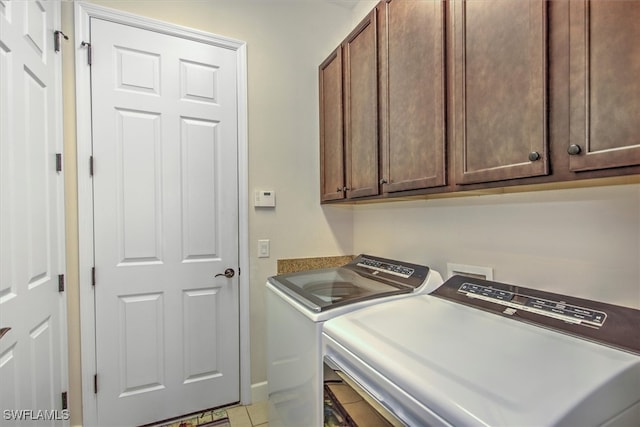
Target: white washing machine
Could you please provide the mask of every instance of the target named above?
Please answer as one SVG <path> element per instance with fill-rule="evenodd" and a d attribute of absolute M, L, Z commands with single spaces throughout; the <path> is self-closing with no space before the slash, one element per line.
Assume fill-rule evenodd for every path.
<path fill-rule="evenodd" d="M 431 292 L 443 283 L 439 273 L 424 266 L 361 254 L 346 266 L 280 275 L 269 278 L 267 284 L 267 342 L 269 409 L 269 426 L 312 427 L 323 425 L 323 367 L 321 349 L 322 324 L 328 319 L 385 301 L 404 298 L 411 295 Z"/>
<path fill-rule="evenodd" d="M 410 426 L 640 426 L 640 311 L 623 307 L 499 283 L 454 276 L 431 294 L 411 297 L 370 307 L 329 320 L 324 324 L 323 351 L 330 366 L 403 424 Z M 349 404 L 338 404 L 339 409 L 347 411 Z"/>

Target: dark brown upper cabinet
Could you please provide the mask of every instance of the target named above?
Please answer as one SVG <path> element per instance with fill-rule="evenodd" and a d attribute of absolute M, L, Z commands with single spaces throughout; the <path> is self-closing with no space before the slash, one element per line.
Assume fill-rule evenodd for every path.
<path fill-rule="evenodd" d="M 344 63 L 344 113 L 346 197 L 350 199 L 367 196 L 379 195 L 378 117 L 378 59 L 376 17 L 377 13 L 374 8 L 346 39 L 343 43 Z"/>
<path fill-rule="evenodd" d="M 573 0 L 569 1 L 523 0 L 382 0 L 320 67 L 321 170 L 322 202 L 375 200 L 511 187 L 565 184 L 599 180 L 640 174 L 640 27 L 640 0 Z"/>
<path fill-rule="evenodd" d="M 543 0 L 514 1 L 510 0 L 451 0 L 453 27 L 453 100 L 456 184 L 470 184 L 544 175 L 549 173 L 549 162 L 547 132 L 547 2 Z"/>
<path fill-rule="evenodd" d="M 343 90 L 342 67 L 342 47 L 340 46 L 319 66 L 319 99 L 320 121 L 320 189 L 321 201 L 341 200 L 345 197 L 343 127 Z"/>
<path fill-rule="evenodd" d="M 436 187 L 446 185 L 445 164 L 446 109 L 445 96 L 445 37 L 444 24 L 445 14 L 443 1 L 423 1 L 385 0 L 378 5 L 380 52 L 380 136 L 382 171 L 380 182 L 385 193 Z"/>
<path fill-rule="evenodd" d="M 640 164 L 640 1 L 570 1 L 570 145 L 566 148 L 570 155 L 569 166 L 571 171 L 584 171 L 634 165 Z"/>
<path fill-rule="evenodd" d="M 348 199 L 379 195 L 378 106 L 378 50 L 376 20 L 377 13 L 374 8 L 342 43 L 319 67 L 320 119 L 320 150 L 321 202 Z"/>

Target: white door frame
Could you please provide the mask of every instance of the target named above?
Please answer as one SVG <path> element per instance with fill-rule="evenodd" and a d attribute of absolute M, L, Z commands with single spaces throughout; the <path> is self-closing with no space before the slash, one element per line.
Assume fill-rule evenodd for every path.
<path fill-rule="evenodd" d="M 96 373 L 95 312 L 91 270 L 94 265 L 93 250 L 94 246 L 92 178 L 89 173 L 89 159 L 92 153 L 90 71 L 87 61 L 87 49 L 81 42 L 90 40 L 90 18 L 98 18 L 230 49 L 237 52 L 238 112 L 239 252 L 239 266 L 242 273 L 239 277 L 240 333 L 240 400 L 243 405 L 251 403 L 249 323 L 249 282 L 248 217 L 248 175 L 246 43 L 241 41 L 116 10 L 82 2 L 75 2 L 75 58 L 76 92 L 78 200 L 80 313 L 81 335 L 82 383 L 83 421 L 84 425 L 97 425 L 97 399 L 94 393 L 94 377 Z"/>

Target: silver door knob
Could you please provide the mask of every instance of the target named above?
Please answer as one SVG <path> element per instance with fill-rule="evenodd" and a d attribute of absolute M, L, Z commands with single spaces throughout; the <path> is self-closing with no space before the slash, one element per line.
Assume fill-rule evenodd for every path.
<path fill-rule="evenodd" d="M 234 269 L 230 268 L 227 268 L 224 273 L 217 274 L 213 277 L 225 276 L 224 277 L 230 278 L 234 277 L 235 273 Z"/>

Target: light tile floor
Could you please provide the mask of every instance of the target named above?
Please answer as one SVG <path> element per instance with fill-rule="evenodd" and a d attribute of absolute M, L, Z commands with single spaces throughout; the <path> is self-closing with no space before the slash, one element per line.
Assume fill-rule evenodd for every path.
<path fill-rule="evenodd" d="M 246 406 L 240 406 L 225 408 L 232 427 L 268 427 L 268 401 L 264 401 Z"/>

